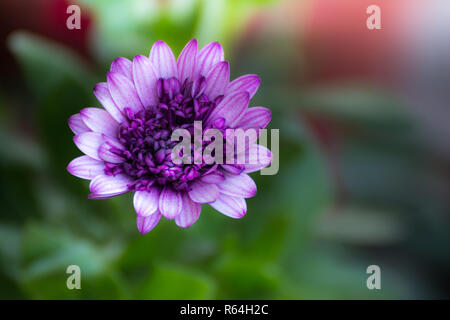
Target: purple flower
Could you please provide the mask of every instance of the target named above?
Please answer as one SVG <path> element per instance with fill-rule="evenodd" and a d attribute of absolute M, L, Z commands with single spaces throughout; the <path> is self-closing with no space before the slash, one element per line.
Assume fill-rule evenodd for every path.
<path fill-rule="evenodd" d="M 224 59 L 224 51 L 218 42 L 210 43 L 198 51 L 196 39 L 187 43 L 177 60 L 168 45 L 158 40 L 153 46 L 148 57 L 139 54 L 131 61 L 125 58 L 117 58 L 113 62 L 106 82 L 95 85 L 94 94 L 105 109 L 87 108 L 69 118 L 69 125 L 75 135 L 74 141 L 78 148 L 85 154 L 71 161 L 67 169 L 74 176 L 90 180 L 90 199 L 108 198 L 128 192 L 135 192 L 133 201 L 137 216 L 137 228 L 142 233 L 147 233 L 154 228 L 162 216 L 168 219 L 174 219 L 177 225 L 184 228 L 191 226 L 199 217 L 202 204 L 207 203 L 220 212 L 233 218 L 242 218 L 247 211 L 245 199 L 256 195 L 256 185 L 247 173 L 260 170 L 271 163 L 272 155 L 268 149 L 252 141 L 244 150 L 248 160 L 245 164 L 230 163 L 224 164 L 213 163 L 209 164 L 202 160 L 198 163 L 176 164 L 172 161 L 171 150 L 178 142 L 172 141 L 171 136 L 173 131 L 181 128 L 193 133 L 195 121 L 201 121 L 205 130 L 212 127 L 224 133 L 227 128 L 264 129 L 271 120 L 271 112 L 265 107 L 248 107 L 248 103 L 259 87 L 260 80 L 257 75 L 244 75 L 230 82 L 229 64 Z"/>

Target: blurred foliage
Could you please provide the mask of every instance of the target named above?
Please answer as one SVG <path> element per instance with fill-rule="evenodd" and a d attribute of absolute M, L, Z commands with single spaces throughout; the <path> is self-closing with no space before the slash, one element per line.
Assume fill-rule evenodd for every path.
<path fill-rule="evenodd" d="M 9 39 L 9 47 L 20 64 L 28 89 L 20 98 L 0 92 L 0 199 L 2 206 L 0 229 L 0 298 L 81 299 L 281 299 L 410 298 L 439 296 L 440 292 L 424 285 L 427 280 L 417 275 L 433 261 L 444 269 L 450 262 L 441 250 L 448 250 L 450 242 L 445 227 L 441 222 L 443 206 L 432 191 L 421 197 L 410 196 L 424 191 L 425 175 L 417 133 L 393 96 L 370 87 L 351 85 L 339 88 L 299 89 L 290 79 L 289 74 L 295 52 L 289 39 L 277 39 L 279 47 L 273 46 L 270 37 L 236 60 L 232 50 L 239 38 L 237 34 L 249 13 L 271 2 L 258 0 L 232 1 L 180 0 L 161 3 L 153 1 L 88 0 L 82 2 L 95 13 L 96 33 L 91 45 L 97 54 L 96 66 L 90 66 L 65 47 L 26 32 L 15 32 Z M 181 229 L 165 219 L 149 234 L 142 236 L 137 232 L 131 194 L 101 201 L 87 200 L 88 183 L 67 174 L 66 164 L 80 153 L 72 142 L 72 134 L 67 125 L 67 118 L 85 107 L 100 106 L 92 93 L 93 85 L 103 80 L 109 63 L 117 56 L 132 56 L 148 52 L 153 41 L 163 38 L 177 54 L 191 37 L 199 38 L 201 44 L 216 40 L 223 42 L 231 63 L 233 76 L 248 73 L 260 73 L 263 83 L 251 104 L 268 106 L 274 112 L 270 128 L 280 128 L 280 172 L 274 176 L 252 175 L 258 186 L 258 196 L 248 200 L 248 214 L 241 220 L 228 219 L 205 204 L 199 221 L 188 229 Z M 307 128 L 301 112 L 313 112 L 352 127 L 361 134 L 345 138 L 339 160 L 342 165 L 345 187 L 352 200 L 338 208 L 332 206 L 336 190 L 327 162 L 317 140 Z M 366 289 L 366 267 L 371 264 L 381 265 L 383 272 L 383 291 L 373 292 Z M 68 290 L 66 268 L 72 264 L 81 266 L 82 290 Z M 418 262 L 415 268 L 409 268 L 409 261 Z M 429 256 L 419 263 L 425 251 Z"/>
<path fill-rule="evenodd" d="M 163 40 L 168 43 L 175 52 L 180 52 L 188 40 L 194 37 L 203 45 L 211 41 L 219 41 L 226 46 L 232 36 L 241 28 L 246 18 L 257 8 L 274 2 L 274 0 L 174 0 L 170 1 L 144 0 L 125 1 L 117 0 L 82 0 L 81 3 L 95 12 L 96 24 L 96 36 L 93 42 L 94 49 L 101 60 L 107 63 L 119 55 L 129 57 L 133 57 L 138 52 L 144 53 L 149 52 L 149 45 L 158 40 Z"/>

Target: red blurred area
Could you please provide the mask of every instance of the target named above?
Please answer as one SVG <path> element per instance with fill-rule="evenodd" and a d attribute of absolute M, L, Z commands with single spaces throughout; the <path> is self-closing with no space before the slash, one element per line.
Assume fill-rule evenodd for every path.
<path fill-rule="evenodd" d="M 66 26 L 66 21 L 70 14 L 66 13 L 68 6 L 75 4 L 74 1 L 58 0 L 2 0 L 0 3 L 0 19 L 1 23 L 0 32 L 0 67 L 2 71 L 0 79 L 3 85 L 17 85 L 18 69 L 16 62 L 7 47 L 7 37 L 13 32 L 19 30 L 25 30 L 42 36 L 69 47 L 87 59 L 91 58 L 89 50 L 89 36 L 92 30 L 93 23 L 92 16 L 86 9 L 81 8 L 81 29 L 69 30 Z"/>
<path fill-rule="evenodd" d="M 399 21 L 397 17 L 405 13 L 405 2 L 401 0 L 397 1 L 363 0 L 315 0 L 310 2 L 309 12 L 305 15 L 306 19 L 300 26 L 300 31 L 304 39 L 305 56 L 308 63 L 307 82 L 316 82 L 359 79 L 385 80 L 391 77 L 390 71 L 395 67 L 397 46 L 396 35 Z M 381 29 L 369 30 L 365 24 L 370 15 L 366 11 L 370 5 L 376 5 L 380 7 L 381 15 Z"/>
<path fill-rule="evenodd" d="M 406 110 L 402 110 L 413 116 L 420 114 L 415 120 L 421 131 L 430 131 L 430 147 L 435 143 L 442 149 L 448 145 L 448 128 L 448 123 L 442 124 L 448 117 L 448 88 L 446 84 L 450 68 L 449 59 L 450 46 L 447 45 L 450 10 L 449 2 L 444 0 L 307 0 L 303 1 L 287 0 L 279 3 L 269 10 L 257 13 L 250 21 L 237 47 L 241 55 L 255 54 L 255 47 L 267 45 L 282 47 L 277 52 L 278 56 L 268 61 L 282 66 L 286 73 L 277 77 L 277 86 L 306 91 L 313 89 L 326 94 L 327 88 L 354 87 L 357 91 L 360 85 L 390 93 L 405 103 Z M 361 131 L 351 127 L 352 120 L 345 121 L 322 109 L 315 110 L 299 104 L 299 112 L 320 145 L 329 162 L 330 170 L 334 176 L 339 200 L 345 200 L 345 192 L 342 188 L 339 160 L 343 152 L 342 142 L 360 138 Z M 371 14 L 366 11 L 371 5 L 378 5 L 381 13 L 381 29 L 370 30 L 367 26 L 367 20 Z M 283 47 L 287 39 L 291 46 Z"/>

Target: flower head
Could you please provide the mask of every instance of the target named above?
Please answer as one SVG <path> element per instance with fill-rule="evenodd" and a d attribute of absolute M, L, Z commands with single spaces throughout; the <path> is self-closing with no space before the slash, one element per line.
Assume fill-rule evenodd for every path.
<path fill-rule="evenodd" d="M 216 42 L 210 43 L 198 51 L 196 39 L 187 43 L 177 60 L 168 45 L 158 40 L 152 47 L 149 57 L 138 55 L 131 61 L 125 58 L 117 58 L 113 62 L 106 82 L 95 85 L 94 94 L 105 109 L 87 108 L 69 118 L 69 125 L 75 135 L 74 142 L 85 155 L 71 161 L 67 169 L 74 176 L 91 180 L 89 198 L 96 199 L 111 197 L 128 192 L 134 192 L 133 202 L 137 215 L 137 228 L 142 233 L 147 233 L 155 227 L 161 218 L 173 219 L 179 227 L 190 227 L 199 217 L 202 204 L 208 204 L 218 211 L 233 218 L 242 218 L 247 211 L 245 199 L 256 195 L 256 185 L 248 174 L 268 166 L 272 160 L 270 151 L 253 140 L 240 152 L 245 154 L 246 163 L 212 163 L 204 160 L 201 153 L 193 163 L 179 163 L 173 160 L 172 150 L 179 143 L 171 139 L 173 131 L 181 129 L 194 134 L 194 122 L 201 121 L 202 130 L 214 129 L 226 135 L 227 128 L 257 129 L 264 129 L 271 120 L 271 112 L 265 107 L 248 107 L 249 101 L 259 88 L 260 80 L 257 75 L 244 75 L 230 82 L 230 70 L 221 45 Z M 206 142 L 200 145 L 201 151 L 208 147 Z M 232 149 L 224 147 L 226 153 Z"/>

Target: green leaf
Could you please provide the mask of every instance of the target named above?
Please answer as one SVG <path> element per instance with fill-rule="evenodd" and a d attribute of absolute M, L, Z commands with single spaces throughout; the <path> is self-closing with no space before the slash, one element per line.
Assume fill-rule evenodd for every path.
<path fill-rule="evenodd" d="M 77 82 L 82 87 L 86 90 L 92 90 L 92 81 L 93 77 L 83 60 L 68 48 L 35 35 L 24 32 L 15 32 L 9 38 L 8 45 L 14 55 L 18 60 L 24 72 L 30 88 L 37 98 L 41 99 L 45 97 L 57 86 L 63 81 L 70 80 Z M 61 104 L 59 107 L 65 106 Z"/>
<path fill-rule="evenodd" d="M 21 165 L 35 169 L 42 168 L 47 159 L 44 151 L 40 145 L 35 141 L 26 137 L 20 132 L 12 128 L 11 123 L 18 120 L 11 120 L 0 116 L 0 144 L 2 147 L 0 150 L 0 165 L 5 167 L 13 165 Z M 30 155 L 34 155 L 31 158 Z"/>
<path fill-rule="evenodd" d="M 136 299 L 212 299 L 215 289 L 214 282 L 208 277 L 198 272 L 187 269 L 180 266 L 169 265 L 159 263 L 150 272 L 149 277 L 142 286 L 137 295 Z"/>
<path fill-rule="evenodd" d="M 32 297 L 45 299 L 60 298 L 81 298 L 85 293 L 81 290 L 68 290 L 66 284 L 67 277 L 66 270 L 69 265 L 78 265 L 81 270 L 81 284 L 89 282 L 92 287 L 98 281 L 105 281 L 105 275 L 110 272 L 114 262 L 121 251 L 121 247 L 114 243 L 106 245 L 96 245 L 89 241 L 71 234 L 66 230 L 62 230 L 36 224 L 29 224 L 24 231 L 22 251 L 22 272 L 20 280 L 25 291 Z"/>
<path fill-rule="evenodd" d="M 1 272 L 7 275 L 11 278 L 17 280 L 19 276 L 20 260 L 20 246 L 22 238 L 22 234 L 19 228 L 9 225 L 0 225 L 0 268 Z"/>
<path fill-rule="evenodd" d="M 371 245 L 375 246 L 386 245 L 391 245 L 405 239 L 406 235 L 406 227 L 390 212 L 354 206 L 352 207 L 343 208 L 338 211 L 324 217 L 323 221 L 318 225 L 318 236 L 331 241 L 338 241 L 342 243 L 354 244 L 359 246 L 362 245 Z"/>
<path fill-rule="evenodd" d="M 274 298 L 273 293 L 277 288 L 280 278 L 280 266 L 274 261 L 264 258 L 255 258 L 249 257 L 244 254 L 223 254 L 217 261 L 215 265 L 215 272 L 220 280 L 220 291 L 219 299 L 267 299 Z M 261 243 L 262 247 L 265 244 Z"/>
<path fill-rule="evenodd" d="M 373 125 L 382 126 L 388 126 L 395 127 L 398 131 L 398 127 L 407 125 L 408 114 L 404 112 L 400 106 L 399 100 L 391 93 L 385 90 L 373 86 L 356 84 L 348 84 L 337 86 L 311 89 L 303 93 L 300 98 L 300 109 L 321 114 L 325 114 L 334 119 L 348 121 L 354 124 L 360 122 Z"/>

